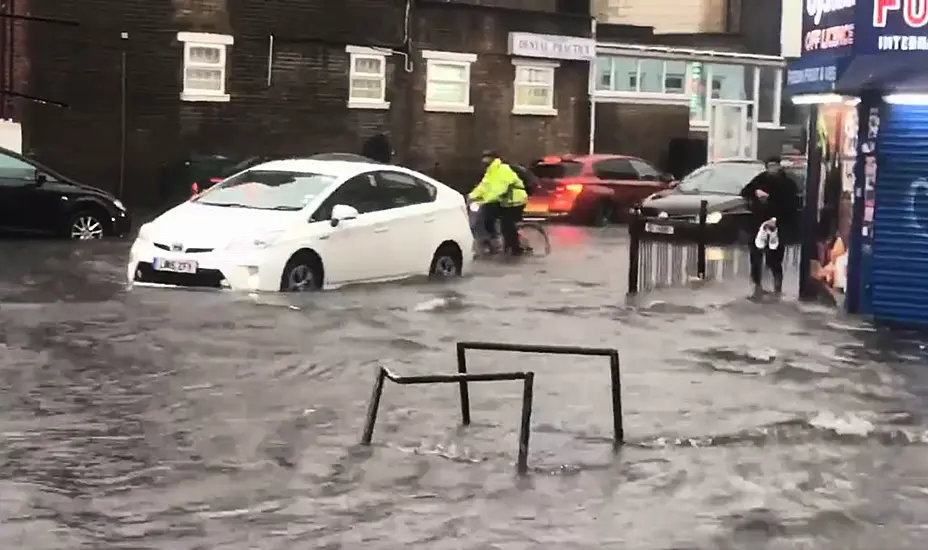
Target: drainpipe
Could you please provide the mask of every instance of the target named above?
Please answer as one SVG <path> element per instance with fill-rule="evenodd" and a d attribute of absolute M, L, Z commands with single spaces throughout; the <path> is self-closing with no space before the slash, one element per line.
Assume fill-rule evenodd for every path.
<path fill-rule="evenodd" d="M 121 102 L 120 109 L 120 159 L 118 188 L 117 197 L 122 199 L 124 194 L 126 168 L 127 146 L 127 51 L 126 44 L 129 37 L 127 32 L 122 32 L 120 40 L 121 46 L 121 78 L 120 84 L 121 88 L 120 93 Z"/>
<path fill-rule="evenodd" d="M 595 91 L 596 89 L 596 50 L 594 44 L 594 60 L 589 62 L 588 92 L 590 104 L 589 132 L 588 153 L 592 155 L 595 151 L 596 111 Z M 594 16 L 591 20 L 591 35 L 595 44 L 597 33 L 597 21 Z"/>

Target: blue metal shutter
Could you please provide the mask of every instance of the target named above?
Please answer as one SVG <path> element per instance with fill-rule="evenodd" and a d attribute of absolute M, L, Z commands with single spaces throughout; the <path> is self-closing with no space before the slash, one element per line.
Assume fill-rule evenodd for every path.
<path fill-rule="evenodd" d="M 875 319 L 913 325 L 928 325 L 928 106 L 893 105 L 884 109 L 878 137 L 878 158 L 873 227 L 873 254 L 871 262 L 870 285 L 872 312 Z"/>

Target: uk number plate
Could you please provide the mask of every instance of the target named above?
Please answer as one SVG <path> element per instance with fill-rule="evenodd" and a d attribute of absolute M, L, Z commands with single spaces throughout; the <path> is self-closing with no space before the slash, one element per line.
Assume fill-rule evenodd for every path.
<path fill-rule="evenodd" d="M 153 261 L 153 268 L 157 271 L 191 274 L 195 274 L 197 271 L 197 263 L 192 261 L 176 260 L 172 260 L 160 258 L 155 258 Z"/>
<path fill-rule="evenodd" d="M 645 231 L 651 233 L 656 233 L 661 234 L 670 235 L 674 234 L 674 229 L 672 226 L 666 225 L 647 223 L 645 226 Z"/>

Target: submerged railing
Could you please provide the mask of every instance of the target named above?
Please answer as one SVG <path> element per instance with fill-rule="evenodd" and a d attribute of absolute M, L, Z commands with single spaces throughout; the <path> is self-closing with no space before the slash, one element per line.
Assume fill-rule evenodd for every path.
<path fill-rule="evenodd" d="M 456 345 L 458 373 L 400 376 L 381 366 L 376 378 L 368 408 L 361 443 L 365 445 L 371 444 L 385 384 L 389 380 L 400 385 L 458 383 L 461 405 L 462 425 L 471 425 L 469 382 L 515 381 L 523 380 L 523 388 L 517 471 L 521 474 L 527 473 L 535 372 L 522 371 L 491 373 L 467 373 L 466 350 L 472 350 L 583 356 L 600 356 L 609 358 L 612 400 L 613 429 L 614 433 L 613 447 L 615 451 L 624 443 L 624 431 L 621 392 L 620 362 L 618 351 L 614 349 L 565 346 L 531 345 L 482 342 L 460 342 Z"/>

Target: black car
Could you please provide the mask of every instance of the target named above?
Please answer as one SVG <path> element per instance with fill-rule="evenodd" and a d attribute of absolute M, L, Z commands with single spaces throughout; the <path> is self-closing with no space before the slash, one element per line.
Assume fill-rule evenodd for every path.
<path fill-rule="evenodd" d="M 36 162 L 10 150 L 0 148 L 0 232 L 20 236 L 52 236 L 81 240 L 98 239 L 111 236 L 125 236 L 131 229 L 130 217 L 122 203 L 113 195 L 100 189 L 74 181 Z"/>
<path fill-rule="evenodd" d="M 650 237 L 660 237 L 692 241 L 698 238 L 700 202 L 706 200 L 708 209 L 706 240 L 711 243 L 723 244 L 745 241 L 753 230 L 752 217 L 740 193 L 742 188 L 765 169 L 764 163 L 756 160 L 728 160 L 709 164 L 697 169 L 684 178 L 673 189 L 656 193 L 644 200 L 638 208 L 639 214 L 645 218 L 644 231 Z M 797 203 L 801 209 L 805 175 L 797 168 L 785 168 L 796 183 L 800 193 Z"/>

